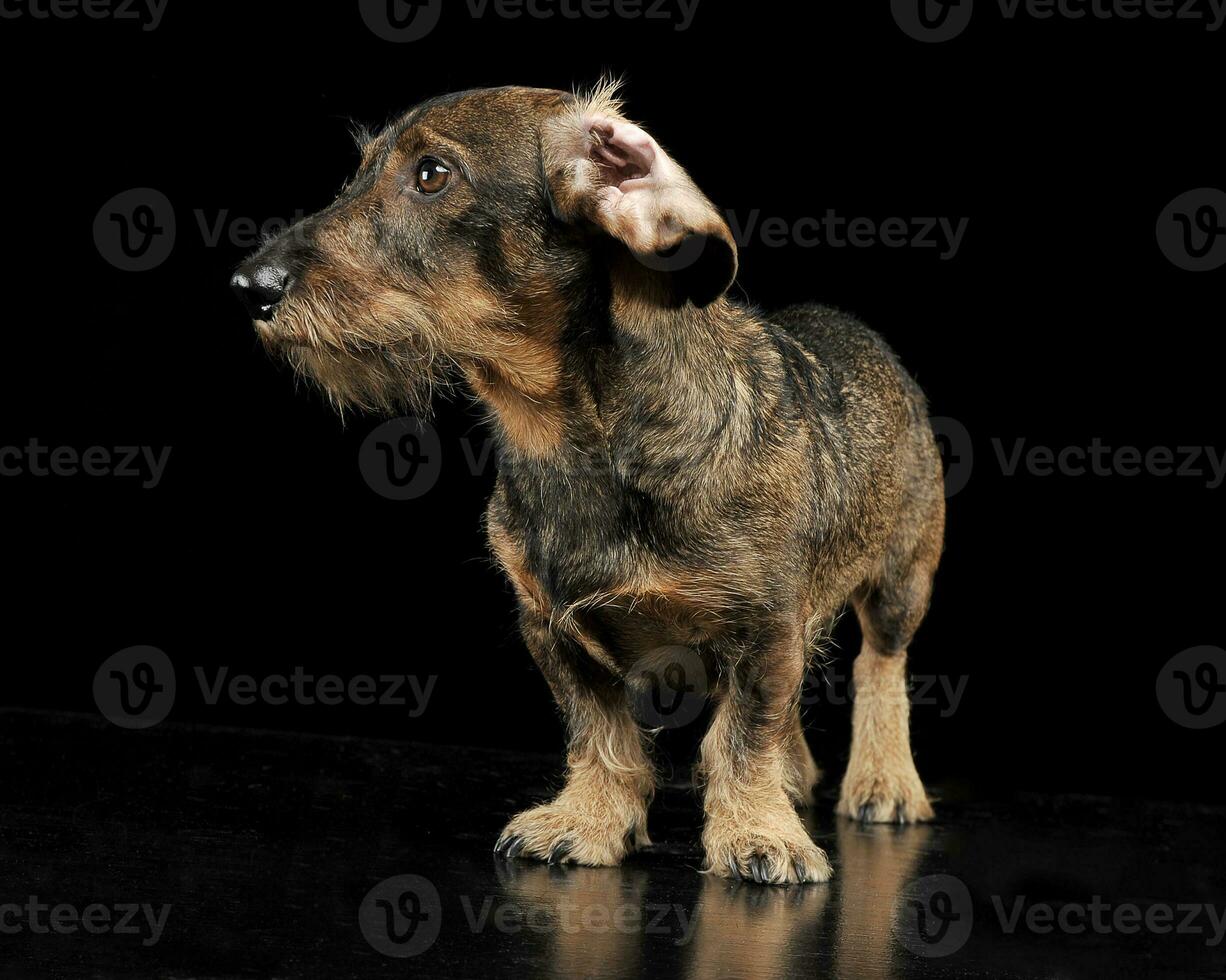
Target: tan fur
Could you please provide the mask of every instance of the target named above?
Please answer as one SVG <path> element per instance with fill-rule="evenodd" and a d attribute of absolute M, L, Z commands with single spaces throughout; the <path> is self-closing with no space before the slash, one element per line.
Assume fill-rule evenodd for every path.
<path fill-rule="evenodd" d="M 515 590 L 521 607 L 537 618 L 549 619 L 550 607 L 545 591 L 536 577 L 528 568 L 521 547 L 499 526 L 490 523 L 487 527 L 487 536 L 492 551 L 500 566 Z"/>
<path fill-rule="evenodd" d="M 579 734 L 568 753 L 566 785 L 552 802 L 518 813 L 502 832 L 501 839 L 519 838 L 523 843 L 514 853 L 546 860 L 597 866 L 617 864 L 630 849 L 650 843 L 647 833 L 647 804 L 654 788 L 654 771 L 642 745 L 641 735 L 628 711 L 609 711 L 586 704 L 579 719 L 572 719 L 572 726 Z"/>
<path fill-rule="evenodd" d="M 755 755 L 750 768 L 746 759 L 738 757 L 734 729 L 719 708 L 703 743 L 701 760 L 706 816 L 702 838 L 708 870 L 721 877 L 735 877 L 776 884 L 829 880 L 832 872 L 826 853 L 812 841 L 784 790 L 786 762 L 778 748 Z"/>
<path fill-rule="evenodd" d="M 764 706 L 765 719 L 757 745 L 747 741 L 739 706 L 725 693 L 717 707 L 709 729 L 702 742 L 700 765 L 706 815 L 703 840 L 708 869 L 719 876 L 749 878 L 765 883 L 778 884 L 828 880 L 832 872 L 825 852 L 810 839 L 785 789 L 790 781 L 795 787 L 794 737 L 796 733 L 795 705 L 805 661 L 799 630 L 781 643 L 771 660 L 771 674 L 760 678 L 754 687 Z"/>
<path fill-rule="evenodd" d="M 933 819 L 933 811 L 914 765 L 909 738 L 909 696 L 907 688 L 905 652 L 886 655 L 878 652 L 866 642 L 855 662 L 853 670 L 854 692 L 852 749 L 837 808 L 841 815 L 871 822 L 913 822 Z"/>

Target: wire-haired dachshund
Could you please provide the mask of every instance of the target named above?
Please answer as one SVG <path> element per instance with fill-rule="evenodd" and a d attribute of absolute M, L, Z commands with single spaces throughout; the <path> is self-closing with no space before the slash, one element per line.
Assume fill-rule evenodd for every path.
<path fill-rule="evenodd" d="M 863 645 L 854 667 L 853 745 L 837 808 L 848 819 L 905 823 L 933 816 L 909 744 L 905 651 L 926 610 L 944 533 L 942 470 L 923 395 L 881 338 L 848 315 L 813 305 L 764 314 L 725 295 L 737 272 L 737 247 L 724 217 L 650 134 L 625 118 L 613 83 L 583 94 L 513 87 L 465 92 L 425 102 L 376 135 L 363 134 L 361 168 L 333 204 L 284 232 L 241 267 L 232 279 L 262 341 L 344 408 L 425 411 L 433 388 L 464 383 L 491 413 L 500 471 L 487 516 L 489 542 L 518 596 L 523 637 L 563 712 L 569 735 L 566 784 L 554 800 L 513 816 L 495 847 L 504 856 L 611 866 L 647 840 L 646 818 L 655 780 L 647 732 L 631 711 L 627 677 L 664 648 L 687 647 L 705 665 L 714 709 L 701 749 L 707 869 L 718 875 L 776 884 L 827 880 L 831 865 L 798 818 L 820 774 L 803 735 L 799 706 L 803 675 L 821 637 L 849 600 L 862 624 Z"/>

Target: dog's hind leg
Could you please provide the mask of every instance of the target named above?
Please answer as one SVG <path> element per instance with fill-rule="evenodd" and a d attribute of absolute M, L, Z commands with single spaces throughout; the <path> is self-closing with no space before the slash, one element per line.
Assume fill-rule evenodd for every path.
<path fill-rule="evenodd" d="M 853 667 L 855 691 L 852 748 L 836 812 L 869 823 L 886 822 L 906 823 L 932 819 L 933 812 L 912 757 L 909 734 L 909 705 L 906 678 L 906 650 L 885 653 L 878 650 L 866 639 Z"/>
<path fill-rule="evenodd" d="M 533 858 L 554 863 L 575 863 L 594 866 L 617 865 L 629 850 L 649 842 L 646 831 L 647 806 L 654 789 L 654 769 L 645 749 L 645 736 L 634 719 L 625 700 L 624 689 L 572 638 L 551 633 L 547 621 L 533 612 L 523 612 L 522 634 L 535 660 L 545 676 L 564 715 L 568 731 L 567 776 L 565 786 L 553 801 L 521 812 L 506 825 L 494 850 L 499 856 Z"/>
<path fill-rule="evenodd" d="M 932 819 L 933 811 L 914 764 L 909 735 L 910 705 L 906 674 L 906 650 L 927 609 L 935 568 L 939 557 L 943 525 L 943 496 L 929 492 L 919 500 L 911 499 L 909 511 L 897 529 L 875 574 L 852 596 L 863 634 L 862 649 L 853 666 L 854 694 L 852 748 L 836 811 L 859 821 L 906 823 Z"/>

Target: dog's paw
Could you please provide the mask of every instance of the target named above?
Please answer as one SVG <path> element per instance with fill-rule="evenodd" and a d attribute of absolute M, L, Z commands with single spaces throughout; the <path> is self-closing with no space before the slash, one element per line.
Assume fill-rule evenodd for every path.
<path fill-rule="evenodd" d="M 889 773 L 881 771 L 859 774 L 850 769 L 842 784 L 840 799 L 836 807 L 837 814 L 864 823 L 894 823 L 903 824 L 933 820 L 934 813 L 922 783 L 912 767 L 910 772 Z"/>
<path fill-rule="evenodd" d="M 493 850 L 498 857 L 535 859 L 554 864 L 571 863 L 589 866 L 611 866 L 619 864 L 626 854 L 638 847 L 650 843 L 643 824 L 625 827 L 617 823 L 604 823 L 577 809 L 555 801 L 521 812 L 510 821 L 500 836 Z"/>
<path fill-rule="evenodd" d="M 780 814 L 776 819 L 759 824 L 738 825 L 709 818 L 703 837 L 707 858 L 707 870 L 720 877 L 750 881 L 760 884 L 796 884 L 828 881 L 833 873 L 825 851 L 814 843 L 795 814 L 789 810 L 786 815 Z"/>

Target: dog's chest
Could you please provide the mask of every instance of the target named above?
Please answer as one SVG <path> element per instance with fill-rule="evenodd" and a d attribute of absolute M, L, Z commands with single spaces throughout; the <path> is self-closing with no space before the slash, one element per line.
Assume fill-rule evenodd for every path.
<path fill-rule="evenodd" d="M 636 480 L 614 456 L 601 452 L 567 460 L 566 465 L 506 470 L 500 474 L 498 497 L 495 503 L 505 525 L 520 541 L 531 567 L 562 599 L 573 599 L 575 590 L 583 592 L 627 578 L 645 567 L 667 560 L 683 545 L 682 524 L 684 519 L 677 502 Z"/>
<path fill-rule="evenodd" d="M 561 472 L 502 472 L 490 510 L 492 542 L 509 574 L 532 591 L 553 620 L 562 617 L 589 627 L 623 652 L 643 652 L 662 643 L 693 643 L 708 632 L 723 602 L 718 586 L 711 581 L 710 563 L 696 560 L 696 539 L 691 518 L 673 503 L 630 480 L 614 460 L 605 459 Z"/>

